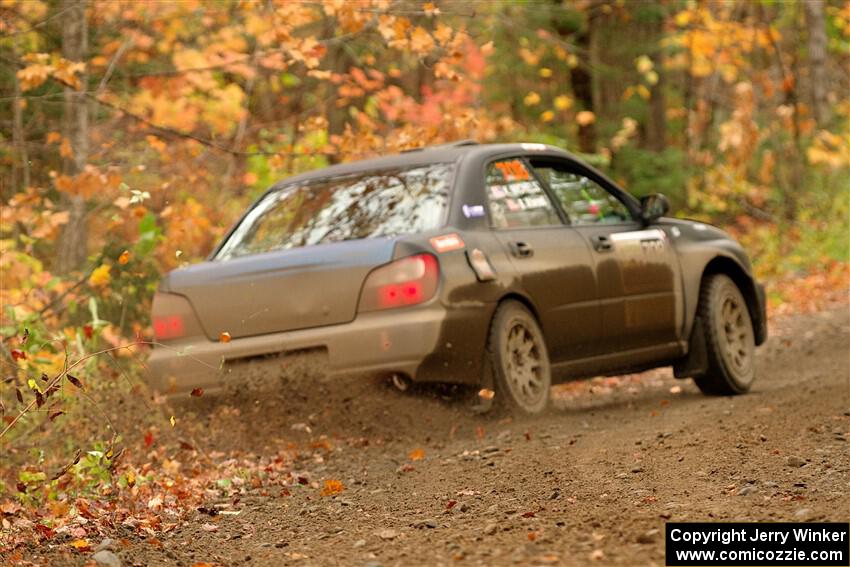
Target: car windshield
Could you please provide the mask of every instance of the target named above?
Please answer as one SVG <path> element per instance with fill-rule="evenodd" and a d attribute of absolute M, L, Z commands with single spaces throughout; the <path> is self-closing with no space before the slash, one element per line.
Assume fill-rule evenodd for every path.
<path fill-rule="evenodd" d="M 216 260 L 337 241 L 396 236 L 438 228 L 445 219 L 454 164 L 438 163 L 417 167 L 365 172 L 286 185 L 265 195 L 245 217 L 216 255 Z"/>

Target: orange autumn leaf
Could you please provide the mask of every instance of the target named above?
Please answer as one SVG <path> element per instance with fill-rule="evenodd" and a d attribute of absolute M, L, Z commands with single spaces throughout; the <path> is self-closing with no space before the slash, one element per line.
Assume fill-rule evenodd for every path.
<path fill-rule="evenodd" d="M 594 123 L 596 121 L 596 117 L 594 113 L 590 111 L 582 111 L 577 114 L 575 119 L 577 123 L 581 126 L 587 126 Z"/>
<path fill-rule="evenodd" d="M 343 483 L 338 480 L 333 479 L 329 479 L 324 481 L 324 486 L 321 492 L 321 496 L 328 496 L 335 495 L 341 493 L 344 489 Z"/>
<path fill-rule="evenodd" d="M 120 255 L 118 259 L 118 261 L 120 265 L 126 265 L 129 261 L 130 257 L 130 253 L 128 250 L 124 250 Z"/>
<path fill-rule="evenodd" d="M 422 460 L 425 456 L 425 452 L 422 448 L 417 448 L 409 452 L 408 457 L 413 461 L 417 461 Z"/>
<path fill-rule="evenodd" d="M 64 158 L 69 158 L 73 156 L 73 150 L 72 146 L 70 142 L 67 138 L 63 138 L 60 145 L 60 156 Z"/>
<path fill-rule="evenodd" d="M 219 341 L 223 343 L 229 343 L 232 339 L 232 338 L 229 332 L 225 331 L 224 331 L 219 334 Z"/>

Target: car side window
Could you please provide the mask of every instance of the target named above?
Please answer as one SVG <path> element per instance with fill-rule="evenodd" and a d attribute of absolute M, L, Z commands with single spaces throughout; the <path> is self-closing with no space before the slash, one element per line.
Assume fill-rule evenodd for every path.
<path fill-rule="evenodd" d="M 622 202 L 596 182 L 585 176 L 571 172 L 564 168 L 550 165 L 535 166 L 535 170 L 542 179 L 547 183 L 568 216 L 573 225 L 587 225 L 605 223 L 617 223 L 632 219 L 629 211 Z"/>
<path fill-rule="evenodd" d="M 488 167 L 486 177 L 486 188 L 492 227 L 503 229 L 511 228 L 558 225 L 562 223 L 552 203 L 541 184 L 534 178 L 528 166 L 520 159 L 510 159 L 493 162 Z"/>

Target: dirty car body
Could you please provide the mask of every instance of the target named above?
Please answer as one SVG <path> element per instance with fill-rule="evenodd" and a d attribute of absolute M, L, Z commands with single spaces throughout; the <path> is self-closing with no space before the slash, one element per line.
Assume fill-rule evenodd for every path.
<path fill-rule="evenodd" d="M 230 365 L 252 358 L 312 350 L 324 353 L 329 374 L 381 373 L 423 382 L 444 382 L 488 386 L 487 353 L 495 313 L 508 300 L 528 312 L 542 331 L 553 381 L 674 364 L 678 376 L 697 376 L 706 369 L 704 334 L 698 324 L 701 292 L 708 276 L 721 272 L 734 282 L 744 299 L 755 345 L 765 340 L 764 294 L 740 245 L 721 230 L 702 223 L 663 217 L 663 198 L 635 199 L 598 171 L 564 150 L 540 144 L 490 144 L 458 143 L 362 161 L 341 164 L 289 178 L 268 190 L 242 217 L 205 262 L 170 272 L 162 281 L 153 306 L 154 330 L 159 343 L 149 360 L 151 383 L 162 392 L 179 393 L 196 388 L 215 389 L 226 383 Z"/>

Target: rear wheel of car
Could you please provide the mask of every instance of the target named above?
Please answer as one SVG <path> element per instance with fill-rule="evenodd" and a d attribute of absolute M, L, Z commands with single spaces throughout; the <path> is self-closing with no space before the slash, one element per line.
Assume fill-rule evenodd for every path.
<path fill-rule="evenodd" d="M 498 408 L 528 414 L 538 414 L 545 410 L 548 403 L 551 383 L 551 372 L 547 350 L 542 332 L 535 318 L 526 307 L 517 301 L 509 300 L 499 306 L 493 318 L 487 348 L 487 354 L 495 388 L 494 405 Z"/>
<path fill-rule="evenodd" d="M 693 379 L 703 393 L 711 395 L 732 395 L 746 393 L 750 388 L 755 377 L 755 346 L 753 326 L 745 299 L 734 281 L 725 274 L 715 274 L 707 277 L 703 282 L 699 302 L 699 316 L 703 326 L 708 362 L 706 373 Z"/>

